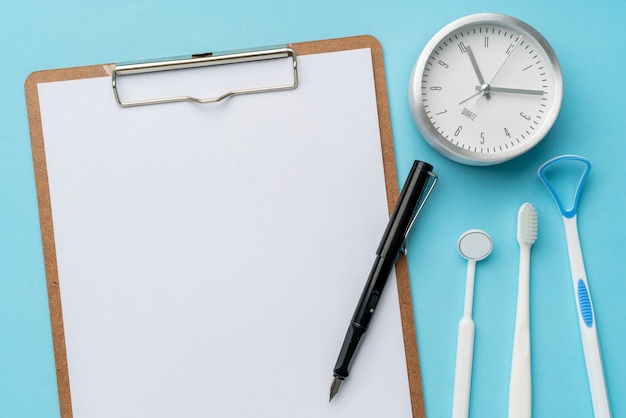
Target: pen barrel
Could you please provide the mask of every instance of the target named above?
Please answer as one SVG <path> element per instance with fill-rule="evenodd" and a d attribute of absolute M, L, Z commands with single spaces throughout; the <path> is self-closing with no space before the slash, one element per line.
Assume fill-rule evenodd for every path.
<path fill-rule="evenodd" d="M 359 326 L 353 323 L 351 323 L 348 329 L 333 371 L 334 376 L 344 379 L 348 377 L 350 369 L 350 367 L 360 343 L 360 341 L 366 330 L 366 329 Z"/>
<path fill-rule="evenodd" d="M 394 265 L 394 260 L 386 259 L 378 256 L 371 270 L 365 287 L 361 295 L 344 339 L 334 370 L 334 375 L 341 378 L 346 378 L 349 374 L 351 364 L 354 359 L 362 337 L 367 330 L 378 303 L 387 280 Z"/>
<path fill-rule="evenodd" d="M 377 254 L 385 258 L 391 258 L 395 260 L 399 255 L 402 245 L 405 240 L 408 228 L 410 226 L 423 193 L 429 181 L 433 166 L 422 161 L 415 160 L 407 179 L 400 193 L 397 203 L 388 223 L 378 248 Z"/>
<path fill-rule="evenodd" d="M 351 322 L 367 330 L 368 327 L 389 276 L 393 268 L 395 260 L 388 259 L 378 256 L 371 270 L 367 281 L 356 308 Z"/>

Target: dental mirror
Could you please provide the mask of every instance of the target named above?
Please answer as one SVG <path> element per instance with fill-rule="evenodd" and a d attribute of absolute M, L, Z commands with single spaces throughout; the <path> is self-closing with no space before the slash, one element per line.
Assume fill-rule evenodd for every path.
<path fill-rule="evenodd" d="M 485 231 L 474 229 L 465 232 L 460 237 L 457 244 L 459 252 L 468 261 L 467 265 L 465 295 L 464 310 L 463 316 L 458 325 L 457 349 L 454 385 L 452 418 L 468 418 L 473 357 L 475 326 L 472 316 L 476 261 L 483 260 L 491 253 L 493 245 L 491 237 Z"/>

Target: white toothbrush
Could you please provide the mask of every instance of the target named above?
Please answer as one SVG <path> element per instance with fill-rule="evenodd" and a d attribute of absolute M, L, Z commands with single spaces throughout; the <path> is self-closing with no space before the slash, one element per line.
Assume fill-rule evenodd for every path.
<path fill-rule="evenodd" d="M 485 231 L 474 229 L 463 233 L 458 241 L 458 251 L 468 261 L 466 275 L 466 283 L 463 316 L 458 325 L 457 349 L 456 358 L 452 414 L 452 418 L 467 418 L 469 413 L 469 406 L 471 382 L 473 355 L 475 326 L 472 317 L 474 285 L 476 262 L 485 258 L 491 253 L 493 245 L 491 238 Z"/>
<path fill-rule="evenodd" d="M 543 164 L 538 171 L 539 176 L 552 195 L 561 213 L 565 229 L 570 266 L 578 316 L 581 337 L 594 414 L 594 418 L 611 418 L 611 413 L 597 332 L 595 314 L 584 266 L 577 225 L 577 212 L 579 195 L 592 165 L 587 159 L 574 155 L 564 155 L 552 159 Z M 557 163 L 571 161 L 585 164 L 585 168 L 577 186 L 572 207 L 566 210 L 555 189 L 546 176 L 546 169 Z"/>
<path fill-rule="evenodd" d="M 516 314 L 509 391 L 508 418 L 530 418 L 532 409 L 531 359 L 530 354 L 530 324 L 529 301 L 530 259 L 531 247 L 537 239 L 537 213 L 533 205 L 525 202 L 518 211 L 517 226 L 517 238 L 520 248 L 520 257 Z"/>

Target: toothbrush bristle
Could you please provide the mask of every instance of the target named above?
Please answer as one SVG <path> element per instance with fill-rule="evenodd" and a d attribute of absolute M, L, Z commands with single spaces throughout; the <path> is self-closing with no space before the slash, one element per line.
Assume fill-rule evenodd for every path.
<path fill-rule="evenodd" d="M 535 207 L 529 203 L 524 203 L 520 208 L 518 212 L 517 239 L 520 244 L 526 244 L 533 245 L 537 238 L 537 213 Z"/>

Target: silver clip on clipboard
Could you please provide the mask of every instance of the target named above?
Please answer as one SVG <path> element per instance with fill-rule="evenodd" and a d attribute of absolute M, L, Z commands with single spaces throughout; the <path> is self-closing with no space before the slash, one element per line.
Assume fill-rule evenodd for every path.
<path fill-rule="evenodd" d="M 220 102 L 225 99 L 238 95 L 295 89 L 298 85 L 297 60 L 294 50 L 286 46 L 280 46 L 267 48 L 230 52 L 200 54 L 162 60 L 133 63 L 128 63 L 116 65 L 112 73 L 112 85 L 115 98 L 119 106 L 126 107 L 189 101 L 201 104 Z M 278 84 L 229 90 L 217 96 L 202 98 L 189 95 L 176 95 L 169 97 L 162 97 L 145 99 L 129 100 L 125 101 L 120 99 L 118 81 L 123 76 L 174 70 L 189 69 L 230 64 L 278 59 L 281 58 L 291 58 L 293 77 L 291 82 L 284 84 Z"/>

